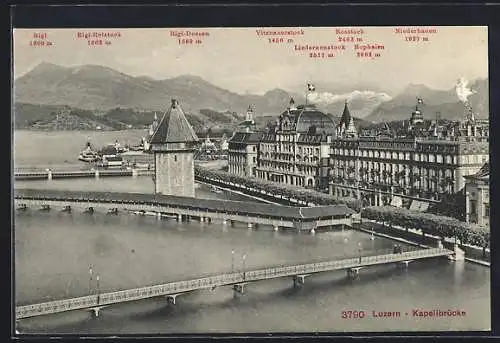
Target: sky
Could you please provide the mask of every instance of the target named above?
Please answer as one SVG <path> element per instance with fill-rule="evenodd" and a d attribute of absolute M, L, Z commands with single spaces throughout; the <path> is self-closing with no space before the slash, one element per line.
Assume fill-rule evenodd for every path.
<path fill-rule="evenodd" d="M 24 74 L 43 61 L 68 67 L 89 64 L 104 65 L 133 76 L 148 76 L 158 80 L 187 74 L 196 75 L 220 87 L 239 93 L 262 93 L 275 88 L 295 90 L 308 82 L 336 84 L 378 84 L 385 90 L 394 92 L 401 90 L 409 84 L 423 84 L 436 89 L 451 89 L 460 77 L 468 79 L 484 78 L 488 76 L 488 27 L 438 27 L 435 33 L 421 34 L 397 34 L 394 27 L 362 27 L 364 34 L 337 34 L 337 29 L 352 29 L 339 27 L 317 28 L 263 28 L 119 29 L 47 29 L 41 30 L 15 29 L 13 49 L 15 78 Z M 328 58 L 311 58 L 308 51 L 297 51 L 296 46 L 307 45 L 345 45 L 347 49 Z M 120 33 L 120 37 L 109 38 L 111 45 L 91 46 L 86 38 L 78 38 L 78 33 L 104 32 Z M 384 46 L 384 50 L 377 50 L 381 56 L 374 58 L 361 58 L 356 56 L 354 44 L 375 44 Z M 210 36 L 200 36 L 201 44 L 180 44 L 179 38 L 171 34 L 180 31 L 208 32 Z M 258 36 L 256 29 L 271 30 L 303 30 L 303 34 L 290 36 Z M 340 43 L 338 37 L 351 37 L 363 39 L 360 43 Z M 32 46 L 33 41 L 52 42 L 50 46 Z M 284 43 L 269 42 L 269 38 L 283 37 Z M 418 42 L 406 41 L 405 37 L 420 37 Z M 35 38 L 35 34 L 46 34 L 44 39 Z"/>

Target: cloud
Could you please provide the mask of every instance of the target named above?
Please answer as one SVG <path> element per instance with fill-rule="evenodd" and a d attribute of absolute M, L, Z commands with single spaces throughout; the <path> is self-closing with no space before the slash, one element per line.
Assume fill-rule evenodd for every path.
<path fill-rule="evenodd" d="M 388 101 L 392 99 L 392 97 L 385 93 L 379 93 L 372 91 L 362 91 L 356 90 L 349 93 L 339 94 L 335 94 L 328 92 L 318 92 L 312 93 L 308 96 L 308 100 L 315 103 L 322 104 L 330 104 L 346 100 L 349 101 L 362 99 L 363 100 L 377 100 L 383 102 Z"/>

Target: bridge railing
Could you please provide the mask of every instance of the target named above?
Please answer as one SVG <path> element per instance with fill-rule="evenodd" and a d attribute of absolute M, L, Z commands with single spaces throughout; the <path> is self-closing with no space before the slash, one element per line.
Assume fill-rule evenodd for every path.
<path fill-rule="evenodd" d="M 281 266 L 262 269 L 216 275 L 192 280 L 175 282 L 126 290 L 55 301 L 37 304 L 16 307 L 16 318 L 30 317 L 39 314 L 45 314 L 106 305 L 121 302 L 137 300 L 152 297 L 180 293 L 203 288 L 211 288 L 217 286 L 284 276 L 289 276 L 357 267 L 385 262 L 395 262 L 435 256 L 452 254 L 452 251 L 442 248 L 434 248 L 400 253 L 387 254 L 376 256 L 361 257 L 361 263 L 358 257 L 339 260 L 288 266 Z"/>

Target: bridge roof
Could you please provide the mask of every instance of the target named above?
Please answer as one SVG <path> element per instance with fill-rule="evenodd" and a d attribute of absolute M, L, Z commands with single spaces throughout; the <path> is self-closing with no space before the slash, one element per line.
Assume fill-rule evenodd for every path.
<path fill-rule="evenodd" d="M 323 206 L 311 207 L 295 207 L 272 204 L 212 199 L 208 199 L 185 197 L 166 195 L 159 195 L 135 193 L 101 192 L 70 191 L 62 190 L 17 189 L 15 189 L 14 193 L 15 198 L 22 198 L 46 200 L 54 200 L 93 201 L 108 201 L 128 203 L 139 203 L 161 205 L 165 205 L 176 207 L 190 208 L 215 212 L 241 213 L 247 215 L 254 215 L 277 218 L 284 218 L 296 220 L 311 220 L 319 218 L 327 218 L 335 216 L 347 217 L 355 212 L 353 210 L 344 205 Z"/>

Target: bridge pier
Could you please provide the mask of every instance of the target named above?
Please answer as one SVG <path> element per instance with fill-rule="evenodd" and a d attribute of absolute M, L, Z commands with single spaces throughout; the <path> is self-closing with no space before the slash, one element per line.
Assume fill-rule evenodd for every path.
<path fill-rule="evenodd" d="M 47 172 L 48 174 L 47 173 L 48 180 L 52 180 L 53 174 L 52 176 L 52 172 L 49 168 Z"/>
<path fill-rule="evenodd" d="M 98 318 L 99 316 L 99 314 L 100 310 L 108 306 L 98 306 L 96 307 L 90 308 L 91 313 L 93 317 L 94 318 Z"/>
<path fill-rule="evenodd" d="M 206 217 L 205 220 L 206 218 L 207 223 L 209 223 L 210 224 L 212 220 L 210 217 Z"/>
<path fill-rule="evenodd" d="M 98 179 L 99 179 L 100 173 L 99 175 L 99 170 L 95 170 L 95 178 Z"/>
<path fill-rule="evenodd" d="M 294 288 L 303 286 L 305 283 L 305 279 L 307 275 L 294 275 L 293 278 L 293 284 Z"/>
<path fill-rule="evenodd" d="M 166 295 L 167 303 L 170 304 L 175 305 L 176 303 L 176 297 L 180 295 L 181 294 L 172 294 L 170 295 Z"/>
<path fill-rule="evenodd" d="M 107 214 L 118 215 L 118 208 L 112 208 L 110 209 L 109 209 Z"/>
<path fill-rule="evenodd" d="M 454 247 L 454 253 L 453 255 L 449 255 L 449 259 L 455 261 L 462 261 L 465 259 L 465 255 L 464 251 L 460 248 L 459 248 L 458 244 L 455 244 Z"/>
<path fill-rule="evenodd" d="M 62 211 L 62 212 L 66 212 L 71 213 L 71 206 L 67 205 L 69 206 L 65 206 Z"/>
<path fill-rule="evenodd" d="M 278 225 L 274 225 L 273 228 L 274 231 L 277 232 L 279 231 L 279 226 Z"/>
<path fill-rule="evenodd" d="M 85 212 L 85 213 L 92 214 L 96 211 L 94 209 L 93 207 L 89 207 Z"/>
<path fill-rule="evenodd" d="M 44 211 L 50 211 L 50 205 L 42 205 L 42 206 L 41 210 Z"/>
<path fill-rule="evenodd" d="M 176 219 L 178 221 L 182 222 L 182 215 L 181 214 L 177 214 Z"/>
<path fill-rule="evenodd" d="M 200 223 L 203 223 L 204 222 L 204 218 L 205 217 L 201 216 L 199 218 Z"/>
<path fill-rule="evenodd" d="M 248 229 L 252 229 L 253 228 L 253 224 L 252 223 L 248 223 L 247 226 Z"/>
<path fill-rule="evenodd" d="M 360 271 L 361 267 L 355 267 L 353 268 L 348 268 L 347 271 L 347 276 L 353 278 L 359 276 L 359 269 Z"/>
<path fill-rule="evenodd" d="M 227 225 L 227 219 L 223 219 L 222 222 L 223 225 Z"/>
<path fill-rule="evenodd" d="M 315 230 L 313 227 L 310 231 L 310 232 L 313 236 L 315 234 Z"/>
<path fill-rule="evenodd" d="M 234 294 L 243 294 L 245 293 L 245 289 L 246 283 L 241 283 L 233 285 Z"/>
<path fill-rule="evenodd" d="M 161 212 L 157 212 L 156 214 L 156 218 L 159 220 L 161 220 L 162 216 L 162 213 Z"/>
<path fill-rule="evenodd" d="M 399 262 L 400 264 L 400 265 L 404 266 L 405 269 L 407 269 L 410 262 L 413 262 L 413 260 L 408 260 Z"/>
<path fill-rule="evenodd" d="M 231 227 L 235 227 L 234 226 L 235 221 L 234 220 L 230 220 L 230 223 Z"/>

